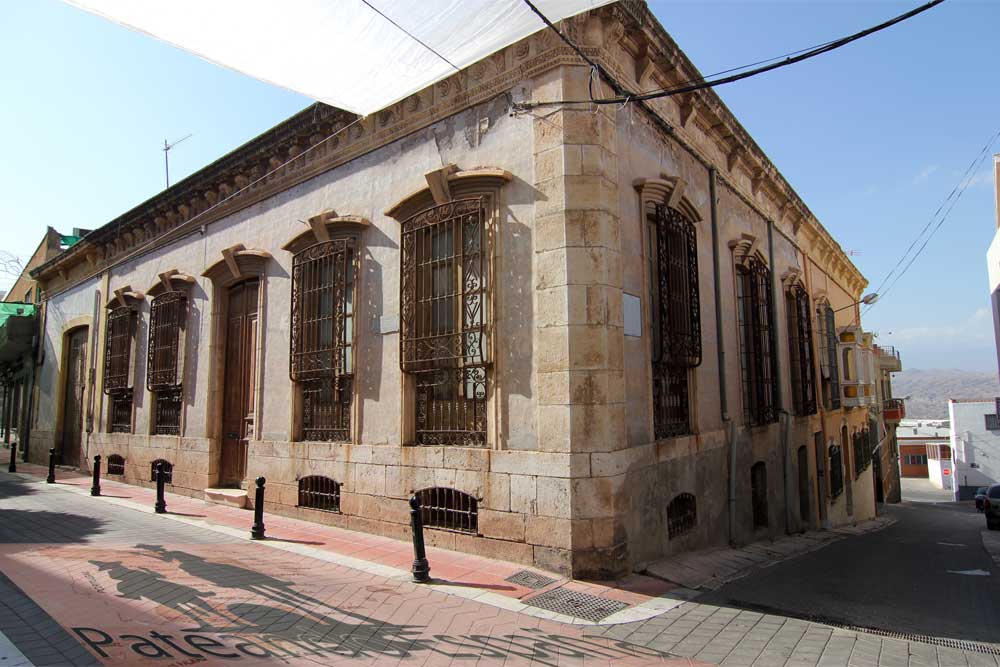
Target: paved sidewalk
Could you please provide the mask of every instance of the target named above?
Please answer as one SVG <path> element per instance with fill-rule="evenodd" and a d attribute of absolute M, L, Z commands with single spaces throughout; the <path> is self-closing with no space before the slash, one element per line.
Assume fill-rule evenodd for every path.
<path fill-rule="evenodd" d="M 741 547 L 712 549 L 688 552 L 653 562 L 644 568 L 644 572 L 693 590 L 714 590 L 731 581 L 748 575 L 758 568 L 771 566 L 782 561 L 810 552 L 850 536 L 863 534 L 882 529 L 893 523 L 892 519 L 882 517 L 831 530 L 805 532 L 771 541 L 763 541 Z"/>

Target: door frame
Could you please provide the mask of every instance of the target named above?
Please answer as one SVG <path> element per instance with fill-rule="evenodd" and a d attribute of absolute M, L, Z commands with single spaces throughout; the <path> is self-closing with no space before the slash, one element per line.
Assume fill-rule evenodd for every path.
<path fill-rule="evenodd" d="M 80 316 L 65 323 L 62 328 L 60 340 L 60 360 L 57 375 L 55 422 L 53 446 L 56 450 L 58 455 L 57 460 L 62 464 L 63 454 L 63 446 L 66 426 L 65 421 L 65 406 L 67 387 L 69 376 L 69 338 L 82 329 L 86 329 L 86 340 L 83 347 L 84 381 L 83 403 L 81 407 L 81 414 L 83 419 L 80 426 L 81 434 L 81 446 L 80 459 L 78 463 L 82 463 L 84 456 L 83 451 L 86 411 L 89 391 L 93 391 L 93 386 L 89 380 L 87 371 L 90 367 L 90 341 L 92 333 L 93 318 L 89 316 Z"/>
<path fill-rule="evenodd" d="M 252 372 L 253 383 L 251 387 L 251 408 L 254 419 L 252 428 L 247 434 L 247 464 L 249 460 L 249 441 L 259 439 L 259 417 L 260 403 L 259 380 L 258 376 L 261 366 L 259 353 L 262 347 L 260 340 L 261 330 L 259 325 L 261 314 L 260 301 L 261 295 L 260 278 L 256 276 L 248 276 L 227 286 L 223 298 L 218 301 L 222 312 L 219 322 L 219 331 L 220 337 L 219 346 L 220 386 L 218 412 L 219 441 L 218 476 L 219 485 L 223 483 L 223 465 L 224 459 L 226 407 L 225 394 L 227 383 L 227 370 L 229 346 L 231 342 L 229 335 L 229 317 L 233 290 L 253 282 L 257 283 L 257 304 L 253 337 L 256 346 L 249 356 L 250 363 L 254 365 Z M 245 299 L 253 290 L 244 290 Z M 246 472 L 242 481 L 245 482 L 247 478 Z M 228 485 L 234 480 L 225 480 Z M 246 336 L 248 331 L 244 331 L 241 335 Z"/>
<path fill-rule="evenodd" d="M 264 359 L 266 342 L 264 336 L 267 325 L 267 296 L 268 279 L 266 271 L 271 255 L 263 250 L 247 250 L 240 245 L 222 250 L 222 257 L 202 273 L 203 277 L 209 278 L 213 284 L 211 304 L 209 369 L 208 406 L 206 413 L 205 433 L 209 441 L 209 483 L 217 487 L 221 478 L 223 427 L 222 423 L 224 406 L 223 391 L 225 384 L 226 343 L 229 307 L 228 290 L 239 283 L 256 279 L 258 283 L 258 299 L 256 331 L 257 348 L 252 356 L 255 367 L 253 394 L 253 407 L 255 418 L 252 433 L 248 433 L 248 456 L 247 479 L 251 478 L 250 453 L 253 441 L 260 440 Z"/>

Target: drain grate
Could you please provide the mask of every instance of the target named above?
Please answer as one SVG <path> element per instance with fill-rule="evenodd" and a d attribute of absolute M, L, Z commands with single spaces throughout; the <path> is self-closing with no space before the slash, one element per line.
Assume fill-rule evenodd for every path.
<path fill-rule="evenodd" d="M 590 621 L 598 622 L 610 615 L 628 607 L 626 603 L 610 600 L 587 594 L 562 588 L 557 588 L 522 601 L 528 605 Z"/>
<path fill-rule="evenodd" d="M 534 589 L 540 589 L 555 582 L 557 580 L 528 570 L 522 570 L 505 579 L 505 581 L 529 588 Z"/>
<path fill-rule="evenodd" d="M 960 650 L 995 655 L 1000 655 L 1000 646 L 970 641 L 923 635 L 890 631 L 874 628 L 841 624 L 830 624 L 843 629 L 875 635 L 892 639 L 930 644 Z"/>

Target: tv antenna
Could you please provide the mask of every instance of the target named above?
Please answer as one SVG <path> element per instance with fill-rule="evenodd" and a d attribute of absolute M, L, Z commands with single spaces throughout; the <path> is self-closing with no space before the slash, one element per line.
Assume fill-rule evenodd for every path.
<path fill-rule="evenodd" d="M 178 144 L 191 137 L 191 133 L 169 144 L 165 138 L 164 142 L 163 151 L 164 152 L 165 166 L 166 186 L 168 189 L 170 184 L 169 179 L 169 151 Z"/>

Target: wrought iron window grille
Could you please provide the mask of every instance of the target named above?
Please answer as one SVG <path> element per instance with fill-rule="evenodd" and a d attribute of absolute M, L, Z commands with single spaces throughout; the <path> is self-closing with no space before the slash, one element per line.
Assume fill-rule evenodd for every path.
<path fill-rule="evenodd" d="M 350 417 L 353 392 L 354 350 L 354 306 L 356 297 L 357 241 L 355 237 L 341 237 L 308 247 L 294 256 L 292 272 L 290 365 L 290 378 L 298 384 L 302 400 L 302 436 L 304 440 L 350 441 Z"/>
<path fill-rule="evenodd" d="M 827 362 L 829 370 L 830 396 L 829 409 L 833 410 L 841 408 L 839 359 L 837 353 L 838 345 L 838 340 L 836 331 L 835 312 L 828 303 L 821 311 L 820 315 L 825 321 L 825 331 Z"/>
<path fill-rule="evenodd" d="M 164 484 L 172 484 L 172 463 L 163 459 L 157 459 L 151 462 L 151 472 L 150 481 L 154 483 L 156 482 L 157 472 L 157 465 L 162 463 L 163 465 Z"/>
<path fill-rule="evenodd" d="M 491 290 L 488 259 L 492 250 L 491 235 L 486 223 L 485 198 L 458 199 L 424 210 L 402 222 L 401 237 L 400 310 L 400 363 L 401 371 L 415 375 L 415 443 L 478 446 L 486 445 L 488 381 L 491 363 L 489 306 Z"/>
<path fill-rule="evenodd" d="M 108 311 L 106 318 L 106 331 L 104 369 L 104 392 L 109 395 L 131 389 L 131 351 L 137 323 L 137 312 L 129 306 L 121 306 Z"/>
<path fill-rule="evenodd" d="M 808 295 L 801 284 L 795 284 L 786 295 L 786 307 L 788 323 L 791 378 L 791 390 L 794 413 L 798 415 L 808 415 L 815 414 L 817 410 L 815 375 L 812 339 L 811 314 Z"/>
<path fill-rule="evenodd" d="M 177 388 L 181 383 L 181 333 L 184 329 L 187 313 L 187 293 L 179 291 L 167 291 L 155 297 L 151 303 L 149 327 L 149 340 L 147 356 L 147 388 L 151 391 Z"/>
<path fill-rule="evenodd" d="M 298 506 L 300 507 L 332 512 L 340 512 L 340 496 L 341 484 L 330 478 L 322 476 L 308 476 L 298 479 Z"/>
<path fill-rule="evenodd" d="M 154 426 L 153 431 L 155 435 L 180 435 L 180 421 L 182 406 L 182 390 L 179 386 L 171 389 L 156 391 L 154 395 Z"/>
<path fill-rule="evenodd" d="M 689 401 L 689 369 L 700 365 L 702 357 L 697 251 L 695 227 L 686 217 L 673 208 L 657 204 L 649 224 L 649 259 L 651 322 L 653 416 L 655 437 L 659 439 L 691 433 Z"/>
<path fill-rule="evenodd" d="M 131 433 L 132 425 L 133 390 L 129 388 L 130 389 L 120 390 L 110 395 L 109 406 L 109 430 L 113 433 Z"/>
<path fill-rule="evenodd" d="M 777 378 L 775 370 L 776 344 L 772 322 L 771 271 L 758 257 L 750 257 L 738 265 L 736 278 L 737 294 L 737 317 L 741 343 L 741 373 L 744 414 L 747 424 L 758 425 L 773 423 L 778 420 L 778 407 L 776 403 L 776 390 Z"/>
<path fill-rule="evenodd" d="M 107 460 L 107 465 L 106 474 L 111 475 L 124 475 L 125 471 L 125 458 L 117 454 L 111 454 Z"/>
<path fill-rule="evenodd" d="M 449 531 L 474 534 L 478 534 L 478 501 L 473 496 L 451 488 L 435 487 L 417 491 L 416 495 L 421 505 L 421 517 L 425 527 L 436 528 Z"/>
<path fill-rule="evenodd" d="M 681 493 L 674 497 L 668 505 L 667 515 L 668 521 L 668 534 L 670 539 L 674 539 L 693 530 L 697 524 L 697 508 L 695 496 L 689 493 Z"/>
<path fill-rule="evenodd" d="M 840 447 L 836 445 L 830 445 L 829 450 L 830 480 L 830 494 L 831 498 L 836 498 L 843 492 L 844 486 L 844 482 L 842 453 Z"/>

